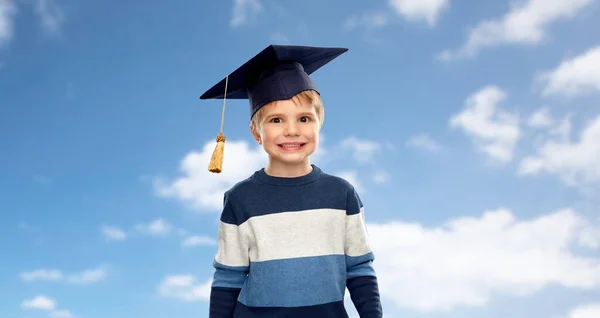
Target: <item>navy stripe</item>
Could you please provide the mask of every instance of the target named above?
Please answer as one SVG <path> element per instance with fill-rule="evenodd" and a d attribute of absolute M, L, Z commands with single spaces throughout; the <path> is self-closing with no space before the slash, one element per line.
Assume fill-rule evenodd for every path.
<path fill-rule="evenodd" d="M 347 280 L 347 287 L 355 307 L 361 318 L 380 318 L 383 316 L 377 280 L 375 276 L 363 276 Z"/>
<path fill-rule="evenodd" d="M 209 314 L 209 318 L 231 318 L 237 303 L 237 299 L 240 291 L 240 289 L 230 288 L 225 288 L 213 287 L 211 290 L 210 299 Z"/>
<path fill-rule="evenodd" d="M 251 263 L 249 276 L 240 295 L 239 301 L 249 306 L 268 307 L 279 306 L 283 307 L 306 306 L 343 300 L 346 280 L 345 255 L 329 255 L 325 256 L 298 258 L 258 262 Z"/>
<path fill-rule="evenodd" d="M 345 308 L 343 301 L 337 301 L 330 303 L 312 306 L 292 307 L 249 307 L 241 303 L 238 303 L 233 314 L 232 318 L 254 318 L 275 317 L 298 318 L 347 318 L 349 317 Z"/>
<path fill-rule="evenodd" d="M 276 213 L 317 209 L 331 209 L 346 210 L 348 215 L 359 213 L 362 203 L 356 194 L 352 185 L 342 178 L 322 173 L 315 181 L 301 184 L 295 187 L 279 187 L 274 191 L 274 185 L 260 181 L 257 177 L 247 179 L 236 184 L 233 188 L 226 192 L 224 199 L 224 209 L 220 221 L 231 224 L 239 225 L 245 222 L 248 218 Z M 298 197 L 298 193 L 302 193 L 303 198 Z M 254 174 L 261 174 L 260 170 Z M 292 200 L 289 198 L 297 198 Z"/>

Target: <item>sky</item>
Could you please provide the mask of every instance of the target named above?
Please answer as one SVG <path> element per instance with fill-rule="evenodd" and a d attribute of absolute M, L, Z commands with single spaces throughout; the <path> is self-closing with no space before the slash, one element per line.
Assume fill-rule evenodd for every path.
<path fill-rule="evenodd" d="M 203 1 L 137 1 L 0 0 L 0 317 L 165 318 L 207 317 L 212 268 L 223 192 L 266 164 L 266 157 L 249 132 L 249 102 L 229 99 L 224 115 L 225 157 L 223 174 L 210 174 L 207 168 L 221 121 L 221 100 L 199 100 L 201 94 L 270 43 L 342 47 L 350 50 L 312 75 L 326 106 L 320 147 L 311 160 L 326 172 L 348 179 L 357 189 L 364 203 L 385 317 L 470 318 L 600 318 L 600 81 L 600 0 L 513 0 L 509 1 L 403 0 L 300 2 L 265 0 Z M 346 304 L 351 315 L 358 318 L 348 298 Z"/>

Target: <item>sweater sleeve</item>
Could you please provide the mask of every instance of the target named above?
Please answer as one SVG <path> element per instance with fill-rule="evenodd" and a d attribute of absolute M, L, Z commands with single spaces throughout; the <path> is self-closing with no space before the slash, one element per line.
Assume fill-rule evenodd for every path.
<path fill-rule="evenodd" d="M 351 187 L 347 195 L 346 236 L 345 249 L 347 269 L 347 281 L 346 283 L 351 299 L 361 318 L 381 318 L 383 315 L 380 299 L 378 283 L 376 274 L 372 264 L 375 258 L 373 252 L 370 247 L 366 225 L 363 204 L 355 190 Z"/>
<path fill-rule="evenodd" d="M 236 215 L 229 193 L 226 192 L 224 198 L 224 205 L 220 220 L 218 232 L 218 241 L 217 252 L 213 262 L 215 270 L 211 289 L 209 307 L 209 318 L 229 318 L 233 317 L 233 313 L 242 287 L 246 280 L 247 275 L 249 271 L 249 260 L 247 240 L 241 232 L 239 228 L 238 218 Z"/>

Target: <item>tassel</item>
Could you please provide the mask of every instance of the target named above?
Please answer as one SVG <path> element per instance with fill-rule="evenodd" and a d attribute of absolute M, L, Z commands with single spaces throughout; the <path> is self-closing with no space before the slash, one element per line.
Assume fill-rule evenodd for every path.
<path fill-rule="evenodd" d="M 208 171 L 215 173 L 220 173 L 222 172 L 224 152 L 224 145 L 226 138 L 222 133 L 218 133 L 220 134 L 216 138 L 217 143 L 213 152 L 209 166 Z"/>

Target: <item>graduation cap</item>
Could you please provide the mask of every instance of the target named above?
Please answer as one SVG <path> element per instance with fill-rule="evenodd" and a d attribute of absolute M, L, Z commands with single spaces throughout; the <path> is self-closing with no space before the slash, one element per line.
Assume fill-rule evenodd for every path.
<path fill-rule="evenodd" d="M 279 45 L 270 45 L 264 49 L 201 95 L 199 99 L 223 99 L 223 107 L 220 134 L 216 137 L 217 144 L 209 165 L 209 172 L 220 173 L 222 170 L 222 162 L 225 137 L 222 132 L 223 128 L 225 104 L 226 99 L 248 99 L 250 107 L 250 119 L 262 107 L 271 102 L 279 100 L 286 100 L 305 90 L 313 90 L 318 91 L 309 75 L 325 65 L 349 49 L 343 48 Z"/>

